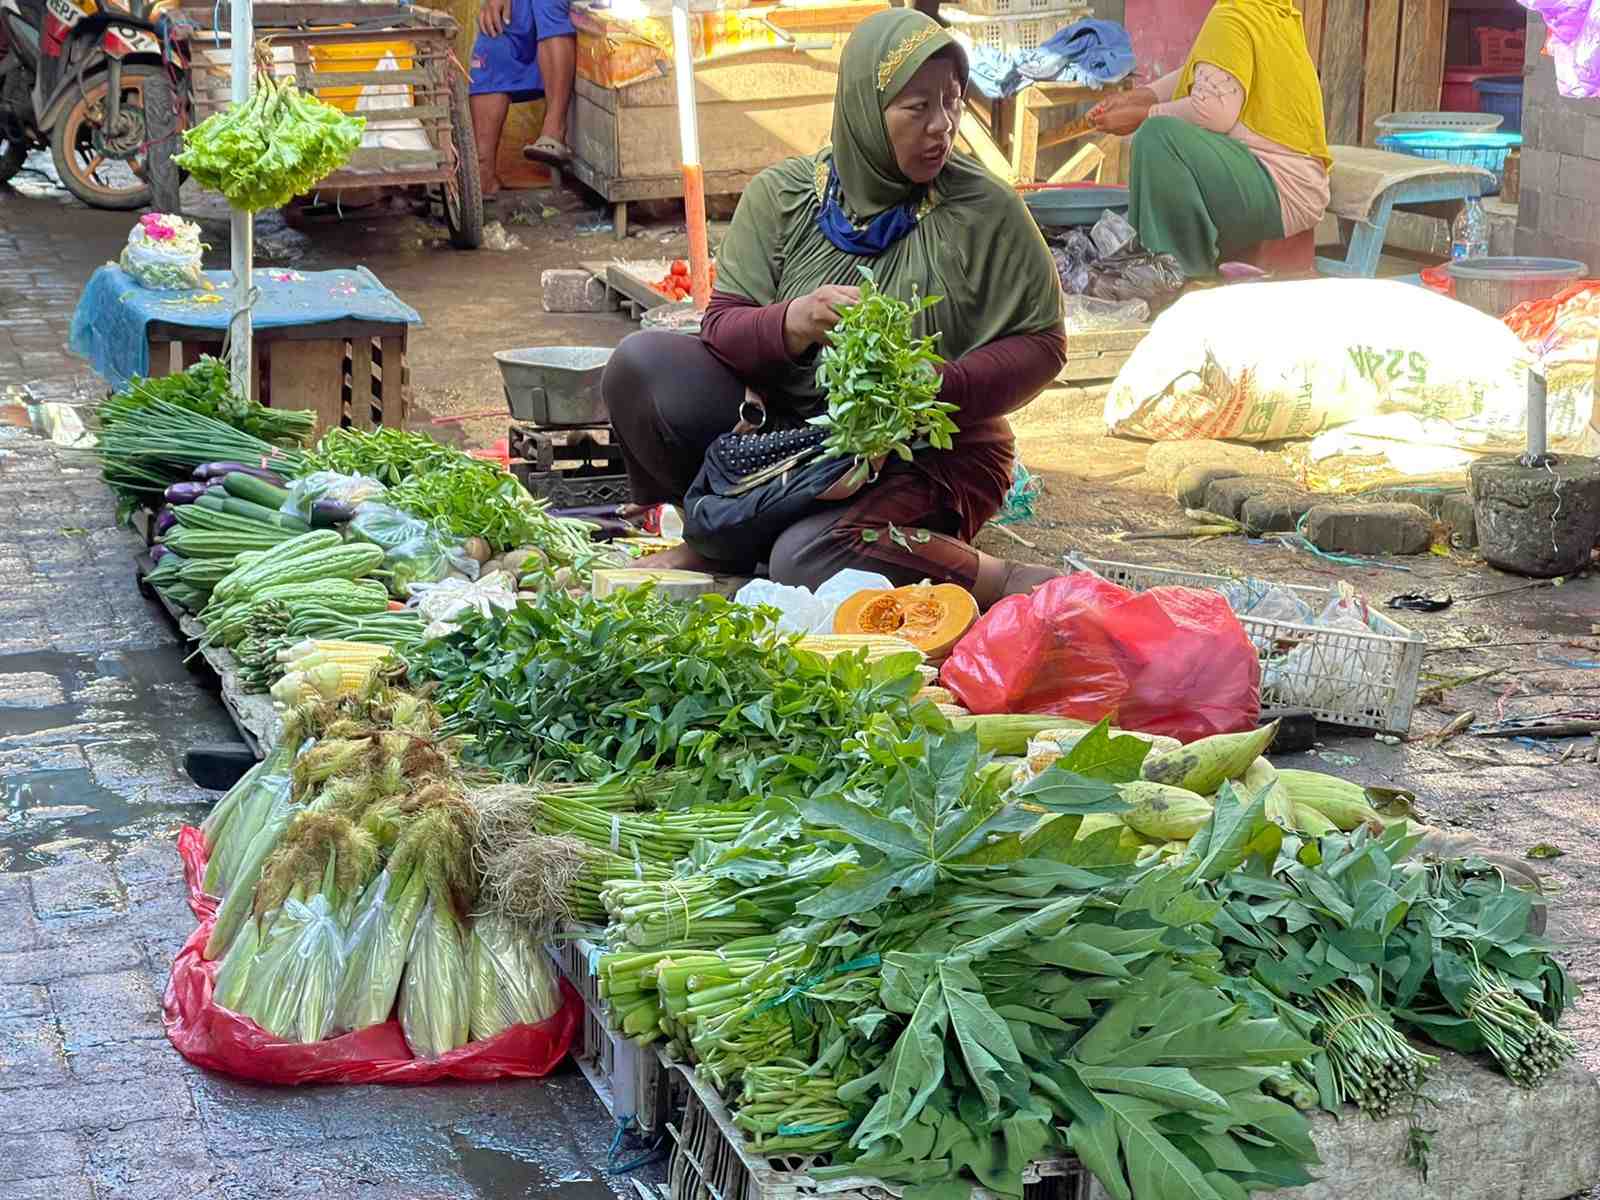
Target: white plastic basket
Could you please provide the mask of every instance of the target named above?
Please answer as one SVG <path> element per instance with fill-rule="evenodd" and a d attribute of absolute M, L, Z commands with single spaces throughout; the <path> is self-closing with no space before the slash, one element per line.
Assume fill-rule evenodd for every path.
<path fill-rule="evenodd" d="M 1408 732 L 1417 695 L 1424 639 L 1375 609 L 1367 609 L 1367 633 L 1241 615 L 1239 620 L 1257 649 L 1263 663 L 1262 708 L 1310 709 L 1318 720 L 1342 726 L 1373 729 L 1399 735 Z M 1138 593 L 1156 586 L 1186 586 L 1220 591 L 1244 581 L 1237 578 L 1069 556 L 1067 562 L 1075 569 L 1089 571 Z M 1302 598 L 1317 613 L 1338 597 L 1336 591 L 1322 587 L 1251 581 L 1264 587 L 1280 587 Z M 1291 672 L 1283 670 L 1286 661 L 1294 664 Z"/>
<path fill-rule="evenodd" d="M 879 1180 L 867 1176 L 818 1181 L 807 1171 L 813 1160 L 800 1155 L 771 1160 L 750 1148 L 714 1089 L 683 1064 L 665 1066 L 685 1101 L 679 1121 L 666 1127 L 674 1143 L 668 1168 L 667 1200 L 894 1200 L 895 1194 Z M 1093 1178 L 1074 1158 L 1036 1161 L 1023 1169 L 1024 1200 L 1089 1200 Z"/>
<path fill-rule="evenodd" d="M 604 947 L 591 940 L 577 937 L 547 944 L 546 949 L 562 976 L 579 992 L 584 1004 L 584 1018 L 579 1029 L 579 1043 L 573 1047 L 573 1057 L 608 1112 L 619 1121 L 631 1117 L 639 1128 L 648 1131 L 661 1128 L 667 1119 L 668 1089 L 661 1061 L 652 1047 L 642 1046 L 624 1036 L 612 1018 L 609 1007 L 598 995 L 597 964 Z"/>
<path fill-rule="evenodd" d="M 997 16 L 975 12 L 971 6 L 954 7 L 947 5 L 941 8 L 941 14 L 950 24 L 953 31 L 974 44 L 1002 53 L 1014 53 L 1034 50 L 1061 29 L 1087 15 L 1088 9 L 1082 5 L 1062 7 L 1058 1 L 1043 11 L 1013 11 L 1011 15 Z M 1015 6 L 1027 0 L 998 0 Z"/>
<path fill-rule="evenodd" d="M 968 13 L 987 16 L 1008 17 L 1035 15 L 1055 11 L 1062 11 L 1060 0 L 965 0 L 960 7 Z M 1081 6 L 1082 10 L 1087 11 L 1087 6 Z"/>

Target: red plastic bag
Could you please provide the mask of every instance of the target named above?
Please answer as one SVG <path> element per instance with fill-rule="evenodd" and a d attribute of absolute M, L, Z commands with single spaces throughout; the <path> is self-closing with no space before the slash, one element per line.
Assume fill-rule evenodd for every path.
<path fill-rule="evenodd" d="M 1026 596 L 1011 596 L 997 603 L 958 644 L 941 671 L 940 681 L 973 713 L 1048 713 L 1093 723 L 1110 716 L 1117 727 L 1175 737 L 1186 742 L 1214 734 L 1254 729 L 1259 719 L 1260 668 L 1256 651 L 1224 597 L 1212 591 L 1168 586 L 1137 594 L 1085 571 L 1050 580 Z"/>
<path fill-rule="evenodd" d="M 486 1041 L 474 1042 L 434 1060 L 413 1057 L 396 1020 L 312 1044 L 287 1042 L 272 1036 L 250 1019 L 217 1006 L 211 998 L 219 962 L 205 962 L 202 951 L 213 925 L 217 901 L 202 891 L 207 855 L 202 831 L 186 826 L 179 834 L 179 851 L 184 863 L 190 905 L 201 923 L 177 955 L 164 997 L 164 1021 L 170 1041 L 183 1056 L 196 1064 L 240 1078 L 271 1084 L 343 1083 L 422 1084 L 446 1080 L 487 1081 L 545 1076 L 567 1055 L 581 1019 L 582 999 L 565 979 L 560 980 L 564 1004 L 554 1016 L 536 1025 L 518 1025 Z"/>

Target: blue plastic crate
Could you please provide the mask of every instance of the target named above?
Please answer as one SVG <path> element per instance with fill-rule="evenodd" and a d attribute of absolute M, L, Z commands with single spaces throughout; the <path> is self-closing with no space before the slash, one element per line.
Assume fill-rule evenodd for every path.
<path fill-rule="evenodd" d="M 1497 114 L 1503 117 L 1502 132 L 1520 133 L 1524 88 L 1523 80 L 1519 75 L 1505 78 L 1488 78 L 1475 81 L 1473 86 L 1478 96 L 1481 112 Z"/>
<path fill-rule="evenodd" d="M 1522 134 L 1501 132 L 1469 134 L 1441 131 L 1437 132 L 1404 132 L 1380 136 L 1376 142 L 1380 149 L 1420 157 L 1487 169 L 1495 175 L 1495 182 L 1490 194 L 1499 192 L 1506 157 L 1509 151 L 1522 145 Z"/>

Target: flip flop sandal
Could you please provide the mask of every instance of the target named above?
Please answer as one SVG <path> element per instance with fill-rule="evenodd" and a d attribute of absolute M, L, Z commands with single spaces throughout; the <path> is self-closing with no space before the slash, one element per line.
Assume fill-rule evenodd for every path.
<path fill-rule="evenodd" d="M 565 144 L 551 137 L 544 136 L 523 148 L 524 158 L 558 167 L 566 167 L 572 156 L 572 152 Z"/>

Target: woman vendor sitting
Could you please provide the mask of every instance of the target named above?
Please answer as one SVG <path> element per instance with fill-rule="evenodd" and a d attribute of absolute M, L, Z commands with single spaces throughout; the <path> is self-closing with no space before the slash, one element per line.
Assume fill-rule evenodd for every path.
<path fill-rule="evenodd" d="M 1017 194 L 953 148 L 967 82 L 966 56 L 937 23 L 911 9 L 890 9 L 862 21 L 842 52 L 830 146 L 812 157 L 793 157 L 759 174 L 744 192 L 717 260 L 718 280 L 698 338 L 647 330 L 624 339 L 607 365 L 602 390 L 623 449 L 634 502 L 681 504 L 711 442 L 743 421 L 769 429 L 794 427 L 826 407 L 815 381 L 817 351 L 844 306 L 858 299 L 859 265 L 870 266 L 879 289 L 907 300 L 915 291 L 943 299 L 922 315 L 920 333 L 937 333 L 944 363 L 940 399 L 957 405 L 958 434 L 952 451 L 921 450 L 909 464 L 893 458 L 851 499 L 826 504 L 779 535 L 766 556 L 767 574 L 777 582 L 815 587 L 845 567 L 876 571 L 896 583 L 953 582 L 969 588 L 983 606 L 1058 574 L 1052 569 L 993 558 L 969 542 L 1001 506 L 1012 479 L 1014 442 L 1006 418 L 1053 381 L 1066 358 L 1061 292 L 1051 254 Z M 708 562 L 685 545 L 639 563 L 746 574 L 759 564 Z"/>
<path fill-rule="evenodd" d="M 1130 172 L 1130 220 L 1146 250 L 1174 255 L 1190 278 L 1212 277 L 1219 263 L 1259 243 L 1290 237 L 1315 228 L 1328 206 L 1331 158 L 1327 146 L 1320 84 L 1305 39 L 1303 18 L 1290 0 L 1219 0 L 1207 17 L 1184 68 L 1147 87 L 1119 95 L 1097 106 L 1090 114 L 1100 130 L 1119 135 L 1134 134 Z"/>

